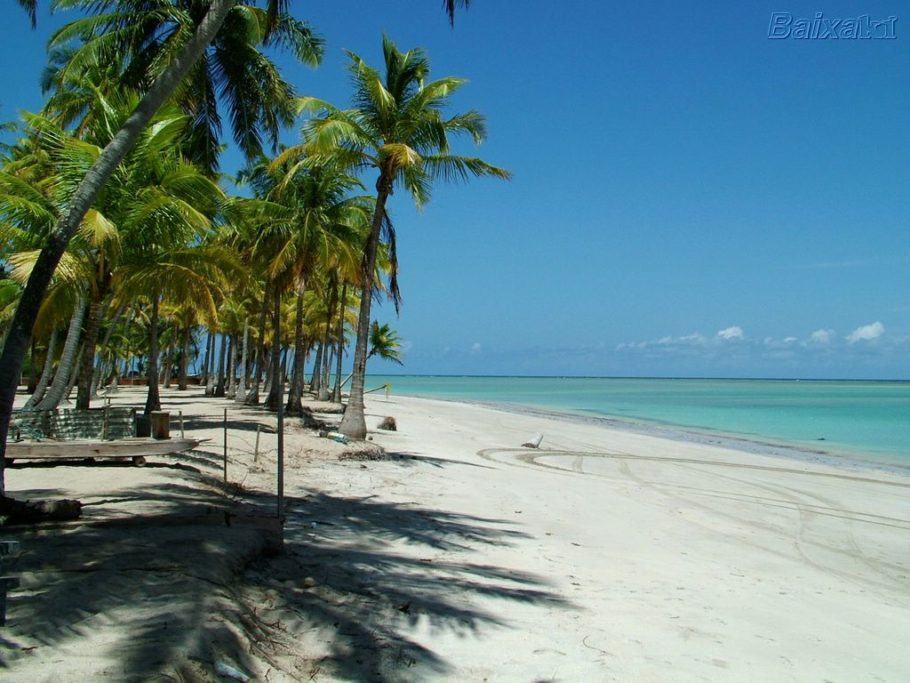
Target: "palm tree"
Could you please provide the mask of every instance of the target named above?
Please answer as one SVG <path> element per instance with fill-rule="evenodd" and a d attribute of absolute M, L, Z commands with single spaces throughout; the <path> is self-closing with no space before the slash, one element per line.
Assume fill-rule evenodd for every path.
<path fill-rule="evenodd" d="M 302 63 L 317 67 L 323 55 L 324 40 L 307 25 L 283 12 L 272 22 L 266 10 L 241 1 L 229 13 L 213 41 L 174 94 L 173 100 L 193 121 L 185 143 L 186 157 L 209 171 L 216 170 L 222 148 L 220 141 L 224 108 L 230 113 L 236 145 L 251 159 L 262 154 L 265 141 L 275 148 L 281 127 L 292 123 L 294 115 L 294 91 L 263 48 L 288 50 Z M 108 0 L 109 10 L 69 23 L 54 33 L 49 42 L 50 58 L 42 80 L 45 89 L 54 92 L 47 106 L 68 122 L 79 124 L 92 113 L 86 110 L 85 101 L 95 99 L 98 89 L 107 96 L 124 87 L 140 90 L 167 65 L 171 56 L 193 30 L 203 8 L 198 0 L 159 2 Z M 78 8 L 96 10 L 97 0 L 71 0 Z M 85 73 L 102 75 L 93 88 L 85 89 Z"/>
<path fill-rule="evenodd" d="M 33 29 L 36 24 L 37 0 L 17 0 L 17 3 L 26 11 L 31 21 Z"/>
<path fill-rule="evenodd" d="M 382 233 L 386 237 L 392 262 L 390 294 L 397 298 L 394 231 L 386 209 L 387 200 L 397 185 L 406 189 L 419 207 L 429 199 L 432 180 L 466 180 L 472 176 L 490 176 L 507 179 L 510 174 L 477 158 L 454 155 L 450 149 L 450 135 L 467 134 L 478 144 L 485 138 L 485 124 L 482 116 L 475 110 L 445 118 L 441 112 L 452 95 L 465 81 L 451 76 L 428 82 L 429 64 L 426 54 L 420 48 L 401 53 L 388 37 L 383 37 L 384 70 L 382 74 L 354 53 L 349 53 L 349 69 L 355 84 L 352 108 L 343 110 L 315 98 L 302 98 L 302 108 L 317 114 L 304 127 L 305 144 L 286 151 L 278 160 L 306 166 L 330 158 L 355 166 L 373 169 L 377 174 L 375 208 L 362 262 L 362 288 L 350 399 L 339 430 L 350 438 L 365 439 L 366 429 L 363 411 L 363 391 L 375 266 Z"/>
<path fill-rule="evenodd" d="M 377 321 L 373 321 L 370 329 L 369 350 L 367 358 L 375 356 L 403 365 L 401 358 L 401 343 L 397 333 L 392 329 L 388 323 L 380 325 Z"/>
<path fill-rule="evenodd" d="M 189 125 L 189 118 L 169 106 L 159 112 L 135 149 L 116 171 L 116 182 L 99 194 L 95 207 L 88 212 L 76 237 L 70 242 L 57 277 L 86 292 L 87 306 L 82 337 L 77 408 L 90 407 L 98 334 L 117 271 L 130 256 L 124 249 L 143 248 L 161 223 L 190 224 L 201 230 L 209 226 L 205 211 L 212 215 L 223 194 L 199 168 L 186 162 L 178 152 Z M 46 117 L 28 116 L 29 130 L 36 140 L 30 157 L 19 160 L 15 173 L 0 172 L 0 213 L 9 217 L 20 234 L 34 235 L 31 241 L 37 243 L 53 224 L 59 206 L 65 205 L 68 194 L 119 122 L 131 110 L 137 96 L 125 92 L 105 102 L 103 110 L 82 133 L 86 139 L 73 139 Z M 37 250 L 19 252 L 14 259 L 20 266 L 33 266 L 38 254 Z M 69 365 L 60 365 L 59 376 L 71 374 Z M 42 404 L 42 409 L 54 408 L 49 399 Z M 24 180 L 29 174 L 35 177 L 31 184 Z M 21 269 L 27 277 L 30 271 Z"/>
<path fill-rule="evenodd" d="M 306 167 L 297 163 L 289 169 L 280 164 L 273 164 L 261 170 L 258 177 L 260 191 L 266 190 L 266 196 L 291 210 L 284 222 L 271 225 L 276 251 L 270 269 L 274 282 L 290 279 L 290 288 L 295 291 L 294 336 L 294 364 L 287 406 L 288 414 L 304 414 L 301 399 L 304 381 L 303 369 L 306 353 L 304 346 L 304 304 L 308 280 L 320 275 L 325 284 L 336 278 L 335 269 L 352 269 L 356 263 L 356 253 L 367 229 L 372 200 L 366 197 L 349 195 L 353 191 L 363 189 L 362 183 L 339 164 L 327 163 Z"/>
<path fill-rule="evenodd" d="M 0 498 L 6 494 L 2 467 L 8 429 L 24 356 L 29 344 L 33 324 L 53 274 L 70 241 L 100 193 L 123 160 L 135 146 L 154 115 L 175 93 L 218 35 L 229 15 L 238 4 L 237 0 L 212 0 L 204 13 L 199 13 L 192 36 L 174 45 L 171 59 L 161 71 L 150 78 L 148 88 L 137 106 L 98 156 L 73 193 L 60 218 L 41 251 L 23 292 L 6 337 L 0 359 Z M 264 29 L 265 36 L 273 35 L 281 21 L 286 19 L 287 0 L 267 0 Z M 114 5 L 123 10 L 122 19 L 129 20 L 129 10 L 137 6 L 129 0 L 85 1 L 85 8 L 98 14 Z M 19 0 L 19 4 L 34 18 L 37 0 Z M 239 128 L 249 128 L 253 122 L 244 117 L 238 117 L 232 122 Z M 130 61 L 139 65 L 142 55 L 139 51 Z M 273 112 L 252 112 L 263 117 L 273 116 Z M 249 83 L 235 83 L 233 87 L 241 90 Z"/>

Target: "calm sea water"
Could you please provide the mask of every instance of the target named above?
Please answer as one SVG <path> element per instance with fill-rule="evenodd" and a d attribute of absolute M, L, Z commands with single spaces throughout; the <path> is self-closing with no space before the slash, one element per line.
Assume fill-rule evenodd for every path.
<path fill-rule="evenodd" d="M 369 376 L 368 389 L 389 382 L 395 394 L 491 402 L 536 407 L 571 413 L 612 417 L 637 422 L 656 423 L 731 434 L 821 449 L 910 459 L 910 382 L 670 379 L 579 378 L 534 377 Z"/>

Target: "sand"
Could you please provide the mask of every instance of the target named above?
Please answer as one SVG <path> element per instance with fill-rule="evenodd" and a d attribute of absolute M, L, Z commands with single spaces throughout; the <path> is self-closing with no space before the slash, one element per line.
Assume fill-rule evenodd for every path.
<path fill-rule="evenodd" d="M 274 416 L 254 409 L 231 409 L 229 479 L 244 488 L 221 489 L 218 415 L 226 402 L 190 392 L 165 391 L 165 402 L 185 413 L 188 434 L 213 438 L 200 451 L 178 458 L 162 458 L 152 467 L 26 467 L 7 471 L 10 491 L 75 496 L 92 503 L 81 525 L 1 535 L 20 538 L 25 550 L 16 568 L 25 588 L 10 594 L 10 625 L 0 631 L 5 680 L 120 680 L 155 676 L 216 681 L 215 667 L 232 667 L 256 680 L 463 680 L 479 681 L 706 680 L 909 680 L 910 661 L 910 479 L 897 472 L 834 466 L 673 440 L 607 427 L 465 404 L 412 398 L 369 396 L 368 425 L 392 414 L 400 430 L 372 435 L 391 455 L 384 461 L 316 437 L 290 422 L 287 437 L 287 520 L 284 556 L 267 558 L 257 530 L 217 519 L 224 513 L 265 513 L 273 509 L 275 435 L 263 432 L 258 462 L 251 457 L 256 423 L 274 426 Z M 537 431 L 545 435 L 539 451 L 519 448 Z M 138 403 L 138 390 L 121 391 L 117 401 Z"/>

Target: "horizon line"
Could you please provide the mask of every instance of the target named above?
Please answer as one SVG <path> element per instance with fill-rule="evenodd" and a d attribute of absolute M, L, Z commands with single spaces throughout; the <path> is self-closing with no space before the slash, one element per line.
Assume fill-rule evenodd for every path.
<path fill-rule="evenodd" d="M 367 372 L 367 378 L 371 374 L 375 376 L 396 377 L 420 377 L 513 378 L 542 379 L 631 379 L 654 380 L 712 380 L 735 381 L 760 381 L 793 382 L 805 381 L 818 382 L 884 382 L 903 383 L 910 382 L 910 377 L 902 378 L 851 378 L 797 377 L 734 377 L 712 376 L 610 375 L 591 375 L 543 374 L 537 375 L 503 374 L 440 373 L 371 373 Z"/>

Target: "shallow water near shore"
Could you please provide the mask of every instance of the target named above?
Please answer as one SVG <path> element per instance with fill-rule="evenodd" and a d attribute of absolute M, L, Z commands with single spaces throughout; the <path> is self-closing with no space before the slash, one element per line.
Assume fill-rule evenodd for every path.
<path fill-rule="evenodd" d="M 366 383 L 369 389 L 389 382 L 393 394 L 474 401 L 530 407 L 594 417 L 612 418 L 636 424 L 682 428 L 789 445 L 803 450 L 844 455 L 866 455 L 892 463 L 910 465 L 910 381 L 884 381 L 750 380 L 546 377 L 489 377 L 461 376 L 371 375 Z"/>

